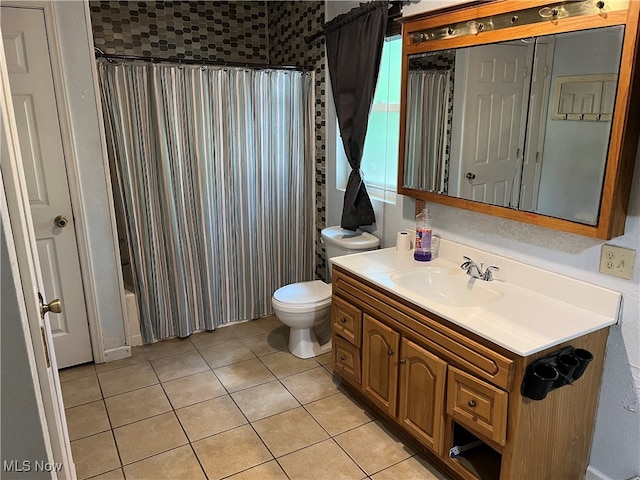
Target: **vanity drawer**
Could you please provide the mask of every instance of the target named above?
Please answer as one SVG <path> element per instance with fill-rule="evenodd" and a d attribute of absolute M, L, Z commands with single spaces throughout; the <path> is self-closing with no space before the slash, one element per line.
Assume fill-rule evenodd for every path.
<path fill-rule="evenodd" d="M 361 386 L 361 372 L 360 349 L 334 334 L 332 341 L 333 357 L 333 369 L 347 380 Z"/>
<path fill-rule="evenodd" d="M 503 446 L 506 442 L 507 410 L 508 394 L 454 367 L 450 367 L 448 376 L 447 399 L 447 413 L 461 424 L 473 431 Z"/>
<path fill-rule="evenodd" d="M 362 314 L 361 310 L 339 298 L 334 295 L 332 303 L 332 317 L 333 331 L 357 347 L 361 347 L 362 323 Z"/>

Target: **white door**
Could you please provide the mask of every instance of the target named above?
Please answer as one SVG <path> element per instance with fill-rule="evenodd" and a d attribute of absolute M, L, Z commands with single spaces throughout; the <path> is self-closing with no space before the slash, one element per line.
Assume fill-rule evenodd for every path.
<path fill-rule="evenodd" d="M 462 171 L 461 197 L 472 200 L 503 206 L 512 206 L 513 188 L 514 178 L 518 172 L 523 140 L 525 122 L 523 116 L 524 111 L 526 67 L 529 45 L 516 43 L 481 46 L 468 49 L 468 62 L 466 68 L 466 78 L 463 78 L 465 95 L 463 124 L 464 130 L 461 149 Z"/>
<path fill-rule="evenodd" d="M 51 326 L 59 368 L 93 361 L 84 294 L 71 206 L 62 139 L 59 123 L 44 14 L 43 10 L 2 6 L 1 19 L 2 31 L 25 176 L 44 284 L 43 296 L 48 299 L 59 298 L 64 306 L 64 312 L 51 318 Z"/>
<path fill-rule="evenodd" d="M 75 468 L 73 463 L 56 363 L 55 348 L 50 348 L 52 340 L 49 321 L 41 317 L 38 296 L 43 284 L 39 266 L 37 248 L 27 193 L 25 177 L 21 162 L 16 122 L 10 99 L 10 90 L 2 39 L 0 34 L 0 209 L 2 225 L 11 265 L 2 264 L 2 269 L 10 269 L 18 289 L 19 317 L 22 321 L 31 374 L 43 427 L 41 433 L 47 452 L 47 458 L 43 458 L 52 468 L 51 478 L 75 478 Z M 35 437 L 38 432 L 28 432 Z"/>

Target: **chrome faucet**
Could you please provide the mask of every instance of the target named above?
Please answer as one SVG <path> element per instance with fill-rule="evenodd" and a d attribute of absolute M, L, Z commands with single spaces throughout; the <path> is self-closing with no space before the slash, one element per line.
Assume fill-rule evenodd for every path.
<path fill-rule="evenodd" d="M 477 278 L 486 281 L 493 281 L 493 276 L 492 271 L 499 271 L 499 268 L 496 266 L 488 266 L 484 272 L 482 271 L 483 267 L 483 263 L 481 263 L 479 267 L 470 257 L 464 256 L 463 257 L 465 261 L 461 266 L 462 269 L 465 270 L 467 274 L 473 278 Z"/>

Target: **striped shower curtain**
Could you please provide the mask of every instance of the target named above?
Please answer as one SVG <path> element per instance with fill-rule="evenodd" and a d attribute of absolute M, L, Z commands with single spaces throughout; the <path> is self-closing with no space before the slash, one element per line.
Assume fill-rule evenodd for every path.
<path fill-rule="evenodd" d="M 405 163 L 404 184 L 408 187 L 426 191 L 446 194 L 448 189 L 448 143 L 447 134 L 450 99 L 449 95 L 451 76 L 450 71 L 420 70 L 418 71 L 409 71 L 407 79 L 407 126 L 405 150 Z"/>
<path fill-rule="evenodd" d="M 98 66 L 109 156 L 121 190 L 144 343 L 176 336 L 185 337 L 197 330 L 210 330 L 224 323 L 257 318 L 272 312 L 271 293 L 284 284 L 312 279 L 314 254 L 313 219 L 314 210 L 313 109 L 312 74 L 295 71 L 242 69 L 150 64 L 116 64 L 100 61 Z"/>

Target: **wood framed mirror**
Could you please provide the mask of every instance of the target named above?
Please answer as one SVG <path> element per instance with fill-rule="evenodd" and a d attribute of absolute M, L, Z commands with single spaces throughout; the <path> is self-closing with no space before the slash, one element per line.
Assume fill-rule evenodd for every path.
<path fill-rule="evenodd" d="M 584 0 L 549 3 L 537 0 L 506 0 L 471 4 L 403 18 L 402 83 L 398 193 L 429 202 L 435 202 L 541 226 L 602 239 L 623 235 L 640 129 L 639 15 L 640 2 L 625 0 Z"/>

